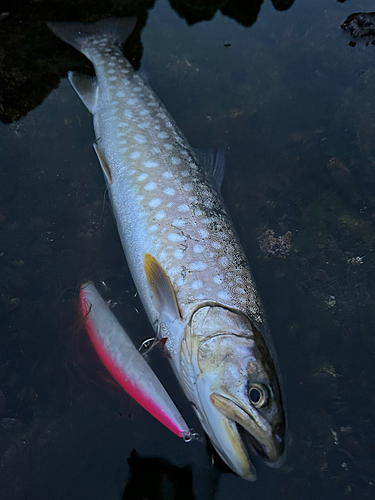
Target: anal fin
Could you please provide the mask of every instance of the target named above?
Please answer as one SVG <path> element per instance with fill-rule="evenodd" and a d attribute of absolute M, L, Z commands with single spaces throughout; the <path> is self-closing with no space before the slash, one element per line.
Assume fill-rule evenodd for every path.
<path fill-rule="evenodd" d="M 82 101 L 91 113 L 94 114 L 97 105 L 98 99 L 98 86 L 96 77 L 92 77 L 88 75 L 77 73 L 69 71 L 68 76 L 70 82 L 72 86 Z"/>
<path fill-rule="evenodd" d="M 93 145 L 95 152 L 96 153 L 101 166 L 105 176 L 109 184 L 112 185 L 112 178 L 109 166 L 103 153 L 100 149 L 98 145 L 95 142 Z"/>

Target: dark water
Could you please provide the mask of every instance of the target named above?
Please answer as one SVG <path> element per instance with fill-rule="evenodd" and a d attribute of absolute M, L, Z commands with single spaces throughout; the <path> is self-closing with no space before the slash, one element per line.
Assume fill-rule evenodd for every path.
<path fill-rule="evenodd" d="M 64 78 L 40 105 L 18 120 L 0 126 L 0 499 L 76 500 L 150 499 L 311 499 L 374 498 L 375 438 L 375 311 L 374 304 L 375 284 L 375 47 L 359 41 L 354 48 L 340 26 L 350 13 L 373 10 L 372 1 L 337 2 L 297 0 L 285 4 L 267 1 L 253 9 L 224 5 L 222 14 L 209 6 L 201 15 L 209 20 L 189 25 L 164 1 L 157 1 L 141 34 L 143 54 L 140 64 L 150 83 L 194 146 L 225 146 L 228 151 L 223 193 L 256 277 L 278 354 L 285 391 L 289 427 L 288 454 L 284 465 L 277 471 L 257 463 L 258 479 L 253 485 L 214 467 L 204 443 L 185 444 L 161 426 L 117 388 L 98 363 L 80 325 L 76 288 L 86 278 L 107 283 L 99 288 L 138 343 L 151 333 L 127 270 L 108 201 L 104 194 L 104 181 L 92 149 L 92 119 Z M 156 352 L 151 361 L 190 424 L 200 431 L 197 420 L 173 379 L 166 361 Z M 78 56 L 62 43 L 58 47 L 65 60 L 56 65 L 76 69 Z M 4 111 L 7 117 L 25 115 L 29 104 L 12 101 Z M 196 20 L 194 8 L 174 6 L 192 22 Z M 30 96 L 39 96 L 40 85 L 29 83 Z M 41 56 L 53 50 L 40 43 Z M 27 51 L 39 46 L 31 36 Z"/>

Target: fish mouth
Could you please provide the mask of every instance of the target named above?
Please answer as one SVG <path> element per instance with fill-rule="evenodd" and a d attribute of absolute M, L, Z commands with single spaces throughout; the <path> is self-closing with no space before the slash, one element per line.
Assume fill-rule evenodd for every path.
<path fill-rule="evenodd" d="M 251 451 L 252 452 L 267 461 L 268 457 L 263 447 L 259 441 L 253 436 L 241 425 L 237 422 L 235 422 L 236 427 L 245 449 L 247 449 L 249 456 Z"/>
<path fill-rule="evenodd" d="M 254 415 L 247 410 L 241 403 L 233 398 L 216 393 L 211 393 L 210 398 L 211 402 L 221 413 L 235 424 L 237 439 L 241 441 L 243 449 L 248 455 L 252 452 L 263 459 L 269 465 L 273 467 L 278 467 L 281 462 L 281 456 L 283 453 L 283 444 L 278 442 L 274 436 L 270 425 L 260 421 L 259 416 Z"/>

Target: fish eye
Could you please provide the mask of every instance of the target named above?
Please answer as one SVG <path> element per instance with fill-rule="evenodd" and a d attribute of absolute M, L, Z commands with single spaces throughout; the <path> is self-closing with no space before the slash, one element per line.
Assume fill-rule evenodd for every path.
<path fill-rule="evenodd" d="M 268 397 L 268 392 L 267 388 L 262 385 L 258 384 L 252 384 L 249 389 L 248 395 L 250 401 L 255 408 L 259 408 L 263 406 L 267 403 Z"/>

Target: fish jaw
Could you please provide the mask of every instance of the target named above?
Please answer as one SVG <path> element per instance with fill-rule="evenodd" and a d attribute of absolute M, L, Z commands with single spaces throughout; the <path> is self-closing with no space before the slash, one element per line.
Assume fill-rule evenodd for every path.
<path fill-rule="evenodd" d="M 246 444 L 241 437 L 239 430 L 234 419 L 230 418 L 219 409 L 212 401 L 212 385 L 209 380 L 211 377 L 207 377 L 201 376 L 197 383 L 198 400 L 195 404 L 196 410 L 202 425 L 216 451 L 225 463 L 240 477 L 249 481 L 255 481 L 257 477 L 255 468 L 249 456 Z"/>
<path fill-rule="evenodd" d="M 280 457 L 283 453 L 283 447 L 282 440 L 277 437 L 274 439 L 271 429 L 267 422 L 260 420 L 255 412 L 250 412 L 247 408 L 242 406 L 241 402 L 231 397 L 216 393 L 211 393 L 210 398 L 211 403 L 225 416 L 230 420 L 235 423 L 241 440 L 245 442 L 254 452 L 263 456 L 268 464 L 276 467 L 280 465 L 281 461 Z"/>
<path fill-rule="evenodd" d="M 206 307 L 197 312 L 190 325 L 190 344 L 191 362 L 194 367 L 195 382 L 193 402 L 202 425 L 219 455 L 234 472 L 243 478 L 252 481 L 256 480 L 256 472 L 250 458 L 250 451 L 262 458 L 268 465 L 276 467 L 282 464 L 284 452 L 285 419 L 278 380 L 272 361 L 263 339 L 245 316 L 221 307 Z M 252 402 L 249 395 L 251 390 L 264 391 L 264 400 Z M 217 331 L 220 328 L 228 331 Z"/>

